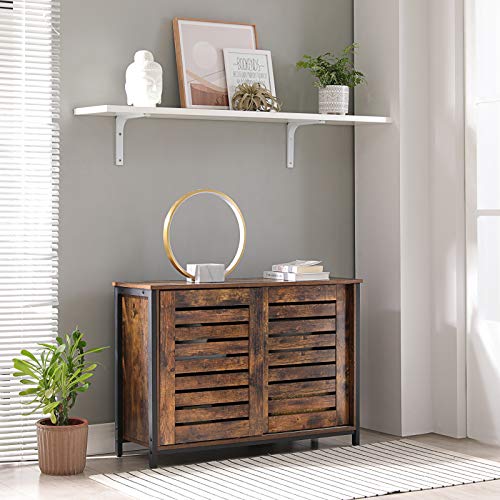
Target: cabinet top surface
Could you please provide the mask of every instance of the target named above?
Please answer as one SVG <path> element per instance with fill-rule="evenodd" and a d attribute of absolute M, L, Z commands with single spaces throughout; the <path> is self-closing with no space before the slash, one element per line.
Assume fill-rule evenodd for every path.
<path fill-rule="evenodd" d="M 193 289 L 207 289 L 230 288 L 242 288 L 284 286 L 338 285 L 353 284 L 358 284 L 364 281 L 360 279 L 338 278 L 334 278 L 327 280 L 304 281 L 294 282 L 278 281 L 260 278 L 246 278 L 244 279 L 231 279 L 222 283 L 190 283 L 186 281 L 156 281 L 134 282 L 113 282 L 113 287 L 133 288 L 137 289 L 158 290 Z"/>

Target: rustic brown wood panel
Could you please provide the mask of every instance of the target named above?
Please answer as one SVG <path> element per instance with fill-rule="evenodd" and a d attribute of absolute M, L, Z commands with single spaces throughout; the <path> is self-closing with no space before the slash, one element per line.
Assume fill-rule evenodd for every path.
<path fill-rule="evenodd" d="M 271 321 L 269 324 L 269 335 L 277 334 L 307 333 L 329 331 L 335 331 L 336 327 L 336 323 L 335 319 L 325 319 L 295 320 Z"/>
<path fill-rule="evenodd" d="M 235 325 L 217 325 L 201 326 L 177 327 L 175 331 L 175 336 L 177 341 L 183 341 L 205 339 L 218 339 L 241 338 L 248 338 L 248 324 L 237 324 Z"/>
<path fill-rule="evenodd" d="M 334 409 L 329 411 L 315 412 L 299 414 L 274 416 L 269 417 L 269 432 L 273 433 L 276 432 L 295 431 L 309 429 L 313 429 L 325 427 L 333 427 L 337 425 L 336 420 L 336 413 Z"/>
<path fill-rule="evenodd" d="M 248 305 L 250 301 L 250 289 L 220 289 L 218 290 L 189 290 L 176 292 L 176 304 L 178 308 L 187 307 L 215 307 L 244 305 Z"/>
<path fill-rule="evenodd" d="M 177 423 L 188 423 L 218 420 L 222 420 L 242 418 L 248 418 L 249 414 L 249 404 L 235 404 L 237 405 L 220 406 L 209 408 L 196 408 L 176 410 L 175 417 Z"/>
<path fill-rule="evenodd" d="M 177 344 L 176 349 L 176 358 L 195 356 L 207 356 L 219 354 L 219 355 L 236 354 L 248 353 L 249 347 L 249 340 L 236 340 L 234 341 L 230 341 L 210 342 L 198 344 Z"/>
<path fill-rule="evenodd" d="M 325 301 L 336 301 L 336 286 L 324 285 L 319 286 L 315 285 L 300 285 L 292 286 L 286 286 L 269 288 L 269 303 L 300 302 L 308 302 L 312 301 L 316 302 Z"/>
<path fill-rule="evenodd" d="M 180 376 L 176 378 L 176 391 L 208 388 L 221 388 L 233 386 L 247 386 L 249 382 L 248 372 L 238 372 L 236 373 L 233 372 L 229 373 L 224 373 L 208 375 Z"/>
<path fill-rule="evenodd" d="M 159 443 L 166 445 L 175 443 L 175 326 L 174 322 L 175 306 L 175 298 L 173 292 L 160 292 L 160 319 L 159 323 L 160 337 L 159 345 L 160 353 L 160 358 L 158 374 L 159 378 L 159 409 L 158 413 L 159 429 Z"/>
<path fill-rule="evenodd" d="M 278 383 L 269 385 L 269 397 L 274 399 L 287 398 L 302 397 L 321 394 L 322 393 L 326 393 L 335 392 L 335 379 L 328 379 L 324 380 L 311 380 L 299 382 Z"/>
<path fill-rule="evenodd" d="M 176 311 L 176 324 L 210 323 L 239 322 L 248 321 L 249 317 L 248 308 L 222 309 L 210 309 L 190 310 Z"/>
<path fill-rule="evenodd" d="M 222 390 L 202 391 L 181 393 L 177 393 L 175 397 L 176 407 L 201 405 L 206 404 L 231 403 L 238 402 L 247 402 L 249 399 L 249 392 L 247 387 L 243 389 L 228 389 Z"/>
<path fill-rule="evenodd" d="M 269 382 L 279 382 L 289 380 L 311 379 L 335 377 L 335 364 L 328 364 L 326 365 L 319 365 L 311 366 L 307 365 L 298 367 L 273 368 L 269 370 Z"/>
<path fill-rule="evenodd" d="M 264 368 L 266 363 L 266 353 L 264 340 L 267 334 L 268 313 L 267 300 L 267 290 L 262 288 L 259 288 L 251 290 L 249 335 L 249 400 L 250 412 L 249 431 L 250 435 L 259 435 L 265 432 L 267 425 L 267 393 L 265 386 Z"/>
<path fill-rule="evenodd" d="M 123 434 L 127 439 L 148 442 L 148 338 L 148 298 L 122 296 L 121 301 L 122 316 L 121 320 L 122 336 L 122 357 L 123 389 Z"/>
<path fill-rule="evenodd" d="M 318 396 L 299 398 L 276 400 L 271 400 L 269 403 L 269 415 L 279 415 L 303 413 L 315 412 L 327 409 L 334 409 L 336 404 L 335 399 L 335 395 L 325 395 L 323 396 Z"/>
<path fill-rule="evenodd" d="M 248 369 L 248 356 L 236 356 L 232 357 L 215 359 L 200 359 L 182 360 L 176 362 L 176 374 L 193 373 L 201 373 L 234 370 L 244 370 Z"/>
<path fill-rule="evenodd" d="M 268 339 L 268 351 L 288 349 L 296 349 L 320 347 L 335 347 L 336 341 L 336 336 L 333 334 L 318 334 L 314 335 L 296 335 L 290 336 L 272 337 Z"/>
<path fill-rule="evenodd" d="M 269 353 L 268 357 L 269 361 L 269 366 L 275 366 L 292 365 L 316 363 L 324 363 L 328 362 L 335 363 L 336 358 L 335 349 L 326 349 L 322 350 L 315 350 L 291 352 L 290 351 Z"/>
<path fill-rule="evenodd" d="M 176 436 L 177 443 L 183 443 L 215 440 L 220 439 L 231 439 L 241 437 L 249 436 L 249 420 L 241 420 L 239 421 L 235 421 L 211 423 L 191 425 L 183 425 L 177 427 Z"/>
<path fill-rule="evenodd" d="M 337 417 L 338 424 L 343 425 L 349 423 L 349 402 L 348 395 L 349 391 L 348 384 L 348 364 L 346 321 L 345 311 L 346 291 L 346 287 L 343 285 L 337 287 L 337 327 L 336 370 Z"/>
<path fill-rule="evenodd" d="M 283 319 L 315 317 L 331 316 L 335 316 L 336 312 L 336 307 L 335 303 L 312 303 L 310 304 L 302 304 L 298 305 L 294 304 L 280 305 L 273 305 L 269 307 L 269 319 Z"/>

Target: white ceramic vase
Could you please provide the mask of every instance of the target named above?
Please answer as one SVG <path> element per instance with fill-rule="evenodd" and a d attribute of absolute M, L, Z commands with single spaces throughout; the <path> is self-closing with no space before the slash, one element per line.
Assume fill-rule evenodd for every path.
<path fill-rule="evenodd" d="M 319 114 L 333 114 L 344 115 L 348 113 L 349 103 L 349 87 L 340 85 L 330 85 L 323 88 L 319 88 Z"/>

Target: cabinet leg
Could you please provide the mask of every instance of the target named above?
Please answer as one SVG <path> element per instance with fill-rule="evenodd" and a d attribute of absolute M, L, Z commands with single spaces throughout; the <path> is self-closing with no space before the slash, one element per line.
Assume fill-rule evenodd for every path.
<path fill-rule="evenodd" d="M 120 439 L 116 439 L 115 442 L 115 453 L 117 457 L 122 457 L 123 453 L 123 444 Z"/>
<path fill-rule="evenodd" d="M 360 445 L 360 431 L 358 428 L 352 435 L 352 444 L 353 446 L 357 446 Z"/>
<path fill-rule="evenodd" d="M 122 313 L 121 296 L 118 289 L 115 288 L 114 296 L 115 318 L 115 374 L 114 378 L 115 388 L 115 452 L 117 457 L 121 457 L 123 453 L 123 424 L 122 420 L 123 414 L 122 370 L 122 326 L 121 321 Z"/>
<path fill-rule="evenodd" d="M 311 449 L 313 450 L 317 450 L 319 447 L 319 439 L 315 438 L 317 439 L 311 439 Z"/>
<path fill-rule="evenodd" d="M 153 469 L 158 467 L 158 453 L 150 449 L 149 452 L 149 466 L 152 470 Z"/>

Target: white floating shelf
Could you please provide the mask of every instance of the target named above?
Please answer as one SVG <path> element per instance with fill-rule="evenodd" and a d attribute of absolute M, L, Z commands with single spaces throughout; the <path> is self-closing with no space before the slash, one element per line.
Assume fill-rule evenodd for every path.
<path fill-rule="evenodd" d="M 123 149 L 124 129 L 127 120 L 141 118 L 210 120 L 215 121 L 237 121 L 287 124 L 287 168 L 294 168 L 294 139 L 297 128 L 306 125 L 343 125 L 353 126 L 383 124 L 393 123 L 391 117 L 318 114 L 307 113 L 263 112 L 254 112 L 223 110 L 172 108 L 159 107 L 155 108 L 145 108 L 120 105 L 100 105 L 90 107 L 76 108 L 73 113 L 77 116 L 90 116 L 115 117 L 116 121 L 116 165 L 124 165 Z"/>

